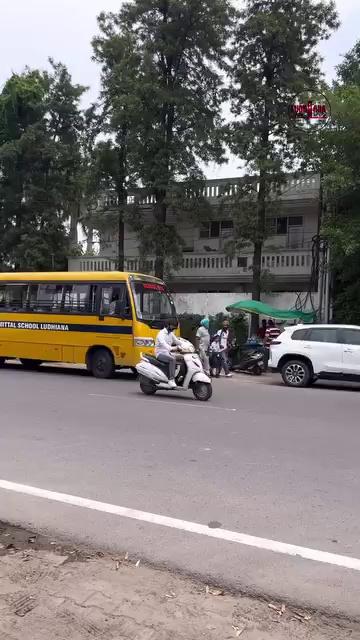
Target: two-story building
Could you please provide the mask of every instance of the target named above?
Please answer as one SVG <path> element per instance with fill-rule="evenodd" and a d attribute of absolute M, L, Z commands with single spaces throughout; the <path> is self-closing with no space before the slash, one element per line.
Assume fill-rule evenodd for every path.
<path fill-rule="evenodd" d="M 227 304 L 249 296 L 252 276 L 252 247 L 247 245 L 233 255 L 229 255 L 228 246 L 234 234 L 234 223 L 227 206 L 219 207 L 220 199 L 232 197 L 239 183 L 237 179 L 207 180 L 204 194 L 212 206 L 211 220 L 202 224 L 192 223 L 188 217 L 181 219 L 170 213 L 167 223 L 176 225 L 177 231 L 184 241 L 182 264 L 178 270 L 171 272 L 169 283 L 177 301 L 178 308 L 184 312 L 214 313 L 223 310 Z M 276 205 L 268 220 L 268 237 L 264 245 L 262 265 L 269 291 L 262 298 L 275 306 L 290 307 L 297 301 L 307 298 L 306 293 L 312 291 L 312 301 L 316 300 L 316 292 L 314 239 L 319 234 L 320 204 L 320 180 L 318 175 L 310 174 L 299 178 L 289 177 L 276 199 Z M 96 256 L 73 258 L 69 260 L 69 270 L 116 270 L 117 242 L 116 234 L 110 229 L 102 233 L 99 242 L 99 250 Z M 155 260 L 152 256 L 140 256 L 136 232 L 129 226 L 125 227 L 125 268 L 130 271 L 139 271 L 153 273 Z M 147 197 L 141 203 L 144 220 L 150 222 L 153 204 L 152 197 Z M 108 193 L 98 207 L 116 208 L 116 199 Z"/>

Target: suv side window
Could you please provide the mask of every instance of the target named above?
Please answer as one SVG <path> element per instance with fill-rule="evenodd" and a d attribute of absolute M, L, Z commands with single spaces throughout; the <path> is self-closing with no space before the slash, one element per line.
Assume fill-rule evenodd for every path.
<path fill-rule="evenodd" d="M 307 339 L 307 335 L 309 331 L 309 329 L 302 329 L 294 331 L 291 337 L 292 340 L 301 341 L 303 341 Z"/>
<path fill-rule="evenodd" d="M 306 339 L 307 341 L 329 343 L 337 344 L 338 342 L 337 328 L 314 328 L 309 330 L 309 333 Z"/>
<path fill-rule="evenodd" d="M 349 345 L 360 346 L 360 328 L 359 330 L 355 329 L 342 329 L 340 335 L 341 343 L 344 344 Z"/>

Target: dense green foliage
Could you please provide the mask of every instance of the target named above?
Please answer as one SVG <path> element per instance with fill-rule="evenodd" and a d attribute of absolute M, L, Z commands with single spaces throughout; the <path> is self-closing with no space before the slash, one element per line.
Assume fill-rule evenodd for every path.
<path fill-rule="evenodd" d="M 79 101 L 85 89 L 73 84 L 65 66 L 51 62 L 51 73 L 27 70 L 21 75 L 15 74 L 7 81 L 0 96 L 0 254 L 2 269 L 35 270 L 65 269 L 69 243 L 69 235 L 66 225 L 71 218 L 78 215 L 82 190 L 82 166 L 80 138 L 82 123 Z"/>
<path fill-rule="evenodd" d="M 221 115 L 224 57 L 233 11 L 229 0 L 136 0 L 125 3 L 118 14 L 102 14 L 99 19 L 100 36 L 94 40 L 95 57 L 102 65 L 103 94 L 118 148 L 125 153 L 126 158 L 122 173 L 122 185 L 135 176 L 144 193 L 154 197 L 150 224 L 144 225 L 141 219 L 135 221 L 139 233 L 142 252 L 156 255 L 155 271 L 157 276 L 163 277 L 166 261 L 179 262 L 182 244 L 174 226 L 169 224 L 169 210 L 176 211 L 178 200 L 185 200 L 190 189 L 195 193 L 200 188 L 203 177 L 199 162 L 214 160 L 220 162 L 223 155 L 223 148 L 219 138 Z M 195 210 L 198 205 L 196 196 L 193 200 Z"/>
<path fill-rule="evenodd" d="M 315 48 L 321 39 L 328 38 L 332 30 L 338 26 L 334 1 L 292 0 L 246 0 L 244 9 L 240 11 L 234 33 L 230 92 L 231 106 L 235 119 L 229 129 L 229 145 L 233 152 L 245 162 L 248 173 L 256 178 L 251 185 L 246 185 L 239 193 L 233 207 L 239 241 L 250 240 L 254 247 L 252 296 L 260 300 L 262 287 L 261 260 L 263 244 L 267 234 L 266 219 L 274 205 L 277 190 L 285 178 L 285 171 L 294 170 L 297 163 L 296 133 L 289 119 L 288 109 L 296 94 L 307 88 L 311 88 L 321 83 L 320 60 Z M 250 206 L 242 206 L 243 198 L 250 200 Z"/>
<path fill-rule="evenodd" d="M 337 77 L 330 99 L 332 104 L 333 126 L 324 132 L 318 142 L 321 149 L 315 149 L 318 160 L 318 165 L 323 174 L 326 206 L 323 228 L 323 232 L 329 243 L 331 251 L 330 267 L 334 269 L 334 319 L 339 322 L 360 324 L 360 42 L 344 57 L 344 62 L 337 68 Z"/>

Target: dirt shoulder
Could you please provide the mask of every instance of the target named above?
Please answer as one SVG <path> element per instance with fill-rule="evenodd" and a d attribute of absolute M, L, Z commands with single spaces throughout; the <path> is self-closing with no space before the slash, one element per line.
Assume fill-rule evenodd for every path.
<path fill-rule="evenodd" d="M 245 640 L 325 640 L 360 639 L 360 624 L 342 619 L 328 618 L 314 612 L 290 609 L 277 602 L 269 602 L 231 595 L 212 585 L 205 585 L 163 570 L 157 570 L 144 565 L 135 557 L 128 557 L 126 553 L 116 556 L 63 544 L 43 536 L 37 536 L 28 531 L 0 524 L 0 640 L 50 640 L 82 640 L 86 638 L 100 638 L 107 640 L 224 640 L 240 637 Z"/>

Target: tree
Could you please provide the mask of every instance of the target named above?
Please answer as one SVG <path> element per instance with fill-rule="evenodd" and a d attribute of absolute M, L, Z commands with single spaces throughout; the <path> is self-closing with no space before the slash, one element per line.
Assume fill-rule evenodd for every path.
<path fill-rule="evenodd" d="M 329 96 L 332 109 L 332 125 L 320 133 L 307 151 L 314 167 L 323 174 L 325 208 L 322 233 L 330 248 L 330 266 L 333 272 L 334 319 L 339 322 L 358 324 L 360 323 L 360 160 L 360 41 L 346 54 L 343 63 L 337 67 L 337 77 Z"/>
<path fill-rule="evenodd" d="M 131 107 L 126 134 L 131 142 L 132 165 L 136 168 L 138 183 L 154 200 L 151 225 L 139 225 L 141 247 L 155 254 L 155 272 L 158 277 L 163 277 L 166 261 L 179 259 L 180 239 L 175 229 L 168 224 L 168 214 L 181 191 L 184 199 L 190 184 L 196 194 L 195 182 L 199 188 L 204 177 L 198 165 L 200 161 L 222 161 L 223 151 L 220 137 L 222 93 L 225 49 L 233 13 L 230 0 L 134 0 L 125 4 L 118 14 L 102 14 L 99 19 L 101 36 L 95 39 L 96 58 L 101 60 L 106 80 L 112 79 L 118 70 L 120 81 L 113 92 L 113 84 L 103 83 L 103 92 L 112 108 L 112 128 L 115 134 L 121 130 L 127 105 Z"/>
<path fill-rule="evenodd" d="M 86 187 L 87 174 L 86 153 L 84 147 L 85 140 L 89 138 L 89 124 L 87 114 L 81 110 L 80 101 L 87 88 L 81 85 L 73 84 L 71 77 L 65 65 L 50 60 L 52 71 L 49 75 L 49 89 L 46 98 L 46 117 L 48 125 L 48 133 L 56 146 L 55 173 L 59 191 L 61 195 L 63 216 L 70 221 L 70 233 L 69 238 L 70 246 L 76 247 L 78 243 L 77 229 L 81 218 L 84 195 Z"/>
<path fill-rule="evenodd" d="M 132 34 L 118 33 L 115 26 L 115 20 L 101 13 L 99 21 L 102 36 L 93 39 L 94 59 L 102 65 L 101 79 L 102 83 L 101 99 L 102 103 L 102 132 L 108 136 L 107 140 L 98 144 L 95 151 L 94 177 L 105 191 L 108 190 L 115 194 L 117 201 L 115 212 L 104 210 L 99 220 L 99 211 L 95 215 L 95 223 L 116 229 L 117 238 L 117 265 L 119 270 L 124 270 L 124 224 L 129 212 L 128 201 L 129 189 L 135 188 L 138 177 L 134 152 L 137 142 L 137 122 L 136 117 L 142 105 L 136 92 L 140 78 L 141 59 L 136 50 L 136 44 Z"/>
<path fill-rule="evenodd" d="M 253 203 L 255 222 L 251 239 L 253 244 L 252 299 L 261 299 L 261 262 L 263 246 L 266 235 L 266 220 L 269 206 L 273 206 L 276 193 L 284 180 L 287 172 L 296 167 L 296 133 L 290 122 L 288 110 L 296 95 L 305 89 L 318 86 L 321 81 L 320 62 L 316 47 L 321 39 L 327 38 L 338 25 L 335 3 L 331 0 L 316 2 L 309 0 L 246 0 L 246 6 L 238 15 L 238 22 L 234 33 L 230 95 L 232 113 L 236 118 L 229 128 L 229 142 L 231 150 L 240 158 L 244 160 L 249 174 L 256 178 L 257 188 Z M 258 319 L 254 317 L 252 330 L 256 328 Z"/>
<path fill-rule="evenodd" d="M 38 270 L 65 269 L 69 242 L 67 223 L 77 212 L 81 189 L 80 178 L 81 157 L 79 142 L 82 118 L 79 108 L 79 100 L 85 88 L 71 84 L 71 79 L 64 65 L 52 63 L 52 72 L 48 73 L 28 69 L 22 74 L 15 74 L 6 82 L 0 97 L 0 252 L 2 265 L 5 269 Z"/>

